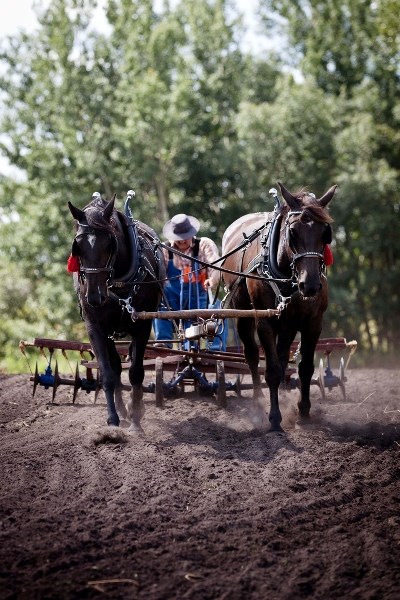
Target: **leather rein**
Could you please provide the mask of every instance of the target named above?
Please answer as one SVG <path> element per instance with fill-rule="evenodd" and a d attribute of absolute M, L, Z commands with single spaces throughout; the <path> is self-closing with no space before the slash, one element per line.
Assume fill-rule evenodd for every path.
<path fill-rule="evenodd" d="M 245 251 L 255 239 L 259 237 L 264 230 L 266 230 L 264 240 L 271 236 L 274 225 L 278 226 L 279 214 L 274 213 L 273 221 L 268 221 L 247 236 L 243 234 L 244 240 L 236 247 L 212 263 L 203 261 L 196 257 L 191 257 L 192 261 L 198 263 L 204 268 L 213 268 L 221 272 L 236 275 L 240 277 L 279 283 L 290 283 L 294 284 L 297 278 L 296 269 L 296 262 L 303 257 L 319 258 L 323 269 L 324 257 L 322 253 L 310 251 L 298 253 L 290 239 L 290 226 L 295 221 L 290 221 L 291 217 L 303 214 L 301 210 L 287 212 L 284 226 L 287 245 L 293 253 L 290 265 L 292 270 L 292 277 L 286 277 L 282 274 L 273 276 L 268 268 L 266 270 L 265 254 L 260 253 L 250 262 L 244 270 L 237 271 L 218 266 L 218 262 L 222 264 L 230 256 L 241 250 Z M 114 233 L 108 232 L 114 242 L 105 267 L 84 267 L 80 261 L 79 274 L 94 274 L 108 271 L 107 287 L 111 288 L 115 287 L 120 288 L 136 282 L 135 278 L 141 265 L 143 254 L 140 250 L 136 224 L 132 219 L 128 219 L 131 243 L 136 250 L 132 253 L 135 259 L 128 275 L 121 280 L 113 280 L 114 265 L 118 250 L 118 240 Z M 151 242 L 154 248 L 159 247 L 167 249 L 177 255 L 186 258 L 186 254 L 154 238 L 148 232 L 143 232 L 149 242 Z M 87 229 L 86 235 L 95 234 L 95 229 L 88 225 L 79 222 L 77 226 Z M 168 280 L 170 278 L 158 279 L 152 268 L 150 273 L 159 284 Z M 78 232 L 75 237 L 83 235 Z M 259 274 L 252 273 L 257 269 Z M 260 270 L 261 263 L 264 268 Z M 155 251 L 156 260 L 158 258 Z M 154 283 L 154 281 L 144 283 Z"/>

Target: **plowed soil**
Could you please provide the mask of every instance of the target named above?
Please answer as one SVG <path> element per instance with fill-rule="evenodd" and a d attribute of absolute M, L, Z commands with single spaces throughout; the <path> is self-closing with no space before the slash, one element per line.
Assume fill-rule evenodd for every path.
<path fill-rule="evenodd" d="M 400 596 L 400 371 L 391 370 L 348 369 L 345 400 L 335 387 L 322 402 L 318 386 L 312 388 L 312 419 L 308 428 L 297 425 L 296 392 L 281 392 L 285 434 L 262 432 L 253 426 L 250 391 L 240 399 L 228 392 L 228 409 L 218 409 L 214 398 L 199 398 L 188 388 L 181 398 L 168 399 L 163 410 L 155 407 L 154 394 L 145 394 L 146 413 L 141 437 L 129 433 L 127 427 L 107 428 L 105 402 L 101 392 L 95 405 L 92 396 L 80 391 L 73 405 L 71 388 L 61 386 L 52 405 L 50 391 L 39 387 L 33 399 L 29 375 L 0 377 L 1 468 L 0 543 L 0 597 L 10 599 L 140 599 L 144 600 L 203 599 L 356 599 L 397 600 Z"/>

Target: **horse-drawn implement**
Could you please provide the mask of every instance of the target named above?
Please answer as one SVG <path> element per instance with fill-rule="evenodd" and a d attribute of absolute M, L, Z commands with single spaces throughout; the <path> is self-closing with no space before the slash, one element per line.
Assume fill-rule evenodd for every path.
<path fill-rule="evenodd" d="M 152 340 L 147 343 L 144 359 L 146 375 L 142 391 L 155 395 L 155 402 L 158 407 L 163 408 L 165 398 L 182 396 L 188 388 L 196 390 L 200 396 L 214 396 L 218 405 L 223 409 L 227 403 L 227 392 L 233 392 L 237 397 L 241 397 L 243 391 L 252 389 L 253 385 L 249 380 L 250 372 L 241 347 L 229 347 L 224 351 L 209 350 L 206 346 L 210 339 L 210 329 L 203 321 L 198 327 L 196 339 L 175 340 L 174 348 L 159 347 Z M 72 387 L 72 403 L 75 403 L 78 392 L 93 393 L 95 403 L 102 388 L 99 366 L 89 342 L 36 338 L 31 341 L 20 341 L 20 350 L 26 357 L 30 366 L 29 355 L 32 349 L 38 350 L 46 366 L 40 373 L 37 360 L 30 378 L 35 396 L 37 386 L 52 390 L 51 402 L 55 401 L 57 390 L 62 386 Z M 357 342 L 353 341 L 347 342 L 345 338 L 322 338 L 317 342 L 316 352 L 319 356 L 318 366 L 311 383 L 319 387 L 322 398 L 326 399 L 326 391 L 338 387 L 345 399 L 346 370 L 350 360 L 357 347 Z M 299 342 L 295 341 L 291 346 L 289 363 L 285 376 L 284 387 L 288 390 L 298 389 L 299 384 L 297 373 L 297 360 L 299 353 Z M 129 368 L 129 341 L 115 341 L 123 370 Z M 69 375 L 60 374 L 58 357 L 60 354 L 71 371 Z M 338 364 L 338 374 L 334 373 L 331 358 L 341 352 Z M 265 361 L 262 356 L 259 366 L 260 373 L 265 372 Z M 72 357 L 78 353 L 79 359 L 73 368 Z M 130 386 L 125 384 L 122 389 L 129 390 Z M 210 315 L 211 320 L 215 319 L 215 312 Z M 219 311 L 226 315 L 228 311 Z"/>
<path fill-rule="evenodd" d="M 307 191 L 294 196 L 280 183 L 281 201 L 275 188 L 269 191 L 276 201 L 273 212 L 247 214 L 231 224 L 223 236 L 221 258 L 209 264 L 192 257 L 193 269 L 219 269 L 227 292 L 221 309 L 170 311 L 163 290 L 166 274 L 162 248 L 167 248 L 151 228 L 133 218 L 129 205 L 134 195 L 133 191 L 128 192 L 123 214 L 114 207 L 115 196 L 108 202 L 97 193 L 83 210 L 68 204 L 77 226 L 68 267 L 74 276 L 74 285 L 91 343 L 36 339 L 31 343 L 21 342 L 21 351 L 33 346 L 49 353 L 45 373 L 40 374 L 37 365 L 32 378 L 35 392 L 38 385 L 53 389 L 53 401 L 59 385 L 73 386 L 73 402 L 79 390 L 98 393 L 102 387 L 106 398 L 109 425 L 118 425 L 120 417 L 130 419 L 132 429 L 140 429 L 140 420 L 143 413 L 142 391 L 155 392 L 157 406 L 163 406 L 164 397 L 183 392 L 186 384 L 193 385 L 199 392 L 215 395 L 220 406 L 226 406 L 226 392 L 232 390 L 238 395 L 247 387 L 253 389 L 253 399 L 260 409 L 261 388 L 268 386 L 270 398 L 269 419 L 273 430 L 280 430 L 281 414 L 279 409 L 278 388 L 283 384 L 289 389 L 300 389 L 299 416 L 307 419 L 310 409 L 310 384 L 317 384 L 324 398 L 326 390 L 338 386 L 345 397 L 345 358 L 340 359 L 338 376 L 334 375 L 330 361 L 332 353 L 339 350 L 349 350 L 349 359 L 356 348 L 356 342 L 348 342 L 343 338 L 320 339 L 323 315 L 328 305 L 326 268 L 331 262 L 332 220 L 326 207 L 335 195 L 336 185 L 319 198 Z M 157 347 L 150 341 L 151 323 L 153 318 L 168 319 L 179 324 L 177 338 L 167 347 Z M 235 317 L 242 346 L 221 351 L 212 349 L 211 342 L 220 335 L 222 322 Z M 58 349 L 66 356 L 69 350 L 79 351 L 81 359 L 72 378 L 60 376 L 57 360 L 53 372 L 52 359 Z M 122 384 L 121 375 L 123 367 L 128 368 L 130 385 Z M 314 373 L 314 352 L 321 353 L 316 377 Z M 145 372 L 151 370 L 154 375 L 154 382 L 144 383 Z M 121 395 L 124 389 L 131 389 L 129 401 L 125 404 Z M 157 311 L 162 297 L 168 310 Z M 243 382 L 243 375 L 251 373 L 251 384 Z M 114 342 L 129 335 L 131 342 Z M 235 375 L 234 381 L 227 381 L 224 374 Z M 164 381 L 164 373 L 173 373 L 170 380 Z M 82 368 L 86 371 L 84 378 L 79 374 Z M 206 377 L 214 373 L 214 382 Z"/>

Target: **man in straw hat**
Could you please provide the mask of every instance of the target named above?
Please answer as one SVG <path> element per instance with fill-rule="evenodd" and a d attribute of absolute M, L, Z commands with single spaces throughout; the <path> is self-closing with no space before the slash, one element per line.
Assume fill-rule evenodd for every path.
<path fill-rule="evenodd" d="M 164 291 L 170 310 L 200 309 L 207 308 L 209 303 L 208 292 L 216 289 L 219 279 L 219 272 L 213 269 L 202 267 L 202 265 L 191 259 L 195 258 L 208 263 L 212 263 L 220 258 L 217 246 L 210 238 L 206 237 L 197 238 L 196 235 L 200 228 L 200 223 L 197 218 L 183 214 L 177 214 L 166 223 L 163 228 L 163 235 L 170 241 L 166 243 L 186 256 L 181 256 L 167 249 L 163 248 L 168 281 L 165 286 Z M 171 320 L 155 319 L 153 323 L 156 340 L 164 340 L 155 344 L 172 347 L 173 327 Z"/>

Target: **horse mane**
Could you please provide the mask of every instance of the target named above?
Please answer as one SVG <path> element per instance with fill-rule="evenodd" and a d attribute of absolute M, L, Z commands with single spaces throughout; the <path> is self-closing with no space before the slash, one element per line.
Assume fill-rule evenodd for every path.
<path fill-rule="evenodd" d="M 85 216 L 88 224 L 91 227 L 108 232 L 115 235 L 119 235 L 118 218 L 118 211 L 114 210 L 110 220 L 104 219 L 104 210 L 108 203 L 103 197 L 93 199 L 89 204 L 84 207 Z"/>
<path fill-rule="evenodd" d="M 300 221 L 304 223 L 305 222 L 313 221 L 325 223 L 332 223 L 333 219 L 326 208 L 318 204 L 318 200 L 309 194 L 307 189 L 303 188 L 292 195 L 301 203 L 300 209 L 302 210 L 300 217 Z"/>

